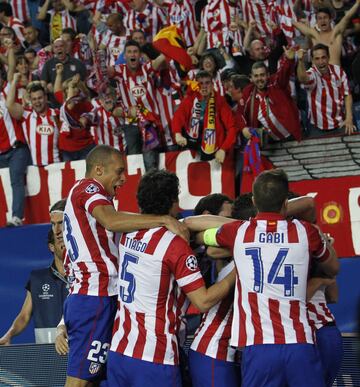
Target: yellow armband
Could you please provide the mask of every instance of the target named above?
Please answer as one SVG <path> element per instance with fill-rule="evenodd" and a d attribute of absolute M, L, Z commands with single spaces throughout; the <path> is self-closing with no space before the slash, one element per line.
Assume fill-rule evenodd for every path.
<path fill-rule="evenodd" d="M 219 245 L 217 242 L 216 236 L 218 229 L 219 228 L 213 228 L 206 230 L 204 233 L 203 240 L 204 238 L 204 244 L 210 246 L 218 247 Z"/>

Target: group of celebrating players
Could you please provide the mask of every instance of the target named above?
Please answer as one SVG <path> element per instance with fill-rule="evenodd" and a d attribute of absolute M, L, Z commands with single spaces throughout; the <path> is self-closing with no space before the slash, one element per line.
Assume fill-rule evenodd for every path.
<path fill-rule="evenodd" d="M 115 210 L 112 200 L 118 187 L 125 184 L 125 167 L 122 153 L 106 145 L 99 145 L 90 152 L 86 160 L 86 177 L 75 184 L 68 196 L 63 219 L 63 237 L 66 249 L 65 268 L 71 280 L 70 294 L 64 305 L 64 325 L 59 325 L 56 348 L 59 353 L 69 352 L 66 386 L 108 385 L 113 386 L 182 386 L 181 367 L 184 355 L 181 349 L 185 315 L 190 303 L 204 314 L 188 355 L 188 365 L 193 386 L 331 386 L 341 363 L 341 337 L 326 303 L 324 290 L 333 288 L 339 265 L 332 238 L 326 235 L 314 224 L 314 202 L 308 197 L 289 200 L 289 188 L 286 174 L 281 169 L 262 172 L 253 183 L 253 203 L 239 200 L 233 215 L 239 220 L 231 218 L 229 201 L 224 200 L 216 212 L 221 216 L 205 215 L 188 217 L 182 223 L 176 219 L 178 212 L 179 180 L 175 174 L 164 170 L 147 172 L 138 184 L 137 199 L 141 214 L 119 212 Z M 193 243 L 208 246 L 208 254 L 216 259 L 217 280 L 207 287 L 200 269 L 201 263 L 189 245 L 189 232 L 194 236 Z"/>

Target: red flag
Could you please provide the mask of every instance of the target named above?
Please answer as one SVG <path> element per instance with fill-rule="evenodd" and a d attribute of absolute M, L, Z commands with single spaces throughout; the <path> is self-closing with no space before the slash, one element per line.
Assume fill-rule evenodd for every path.
<path fill-rule="evenodd" d="M 172 59 L 180 64 L 184 69 L 186 71 L 190 70 L 192 66 L 192 61 L 186 50 L 186 46 L 183 39 L 182 35 L 180 31 L 175 25 L 171 25 L 159 31 L 153 39 L 153 45 L 156 49 L 167 57 L 167 58 Z"/>

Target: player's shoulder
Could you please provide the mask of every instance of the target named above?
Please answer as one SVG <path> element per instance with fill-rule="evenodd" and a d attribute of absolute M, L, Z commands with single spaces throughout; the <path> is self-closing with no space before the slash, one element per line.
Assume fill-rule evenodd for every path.
<path fill-rule="evenodd" d="M 79 180 L 75 186 L 74 189 L 76 192 L 90 194 L 103 193 L 104 189 L 102 185 L 97 181 L 94 179 L 84 178 L 86 179 Z"/>

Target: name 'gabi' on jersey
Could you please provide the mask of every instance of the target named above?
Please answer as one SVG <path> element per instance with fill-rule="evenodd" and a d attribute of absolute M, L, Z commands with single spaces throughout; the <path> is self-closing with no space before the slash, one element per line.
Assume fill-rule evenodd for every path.
<path fill-rule="evenodd" d="M 261 243 L 284 243 L 284 235 L 283 233 L 275 232 L 260 232 L 258 241 Z"/>

